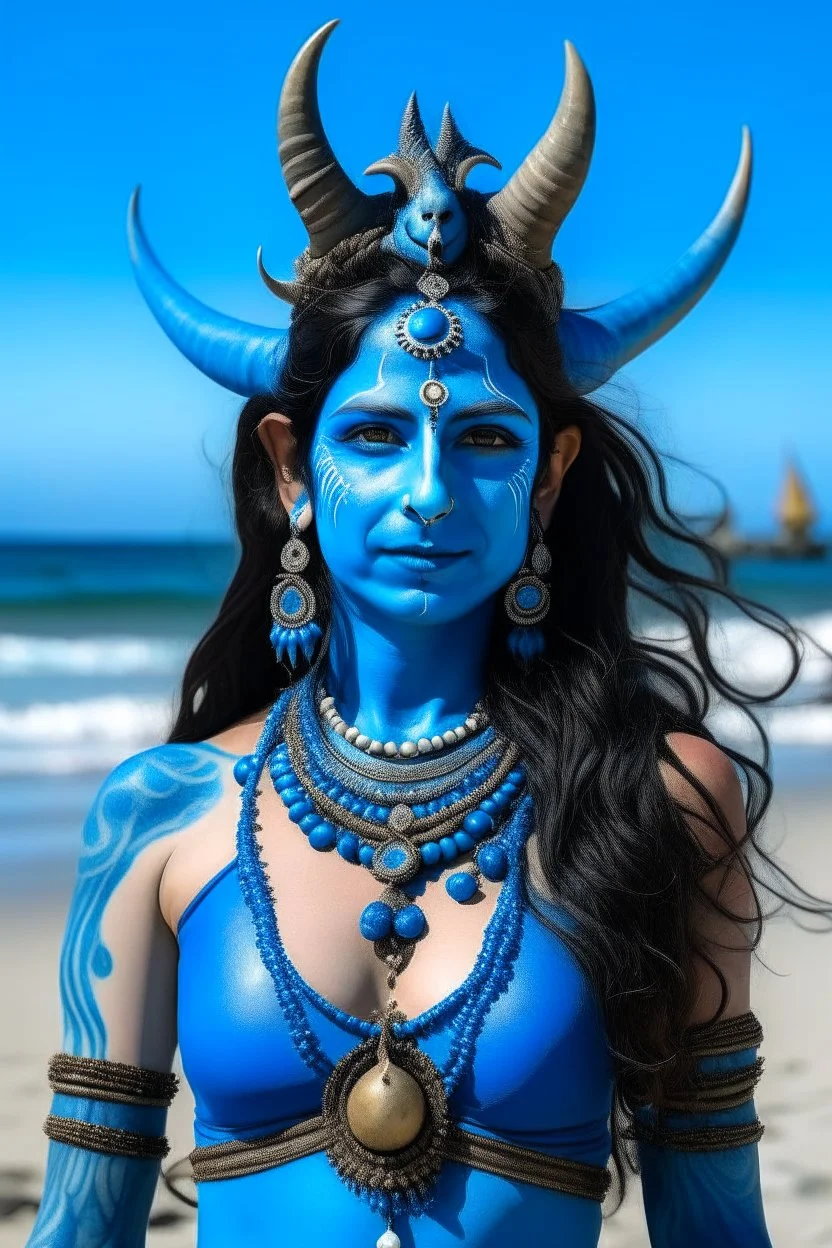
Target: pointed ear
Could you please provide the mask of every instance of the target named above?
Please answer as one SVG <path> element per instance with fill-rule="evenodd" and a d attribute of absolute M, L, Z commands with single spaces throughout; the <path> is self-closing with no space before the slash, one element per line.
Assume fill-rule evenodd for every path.
<path fill-rule="evenodd" d="M 277 490 L 286 512 L 290 514 L 304 488 L 302 482 L 296 476 L 296 440 L 293 433 L 290 418 L 280 413 L 272 412 L 263 417 L 257 427 L 257 432 L 262 444 L 274 467 Z"/>
<path fill-rule="evenodd" d="M 538 511 L 544 531 L 549 527 L 565 474 L 578 455 L 581 445 L 581 430 L 573 425 L 560 430 L 555 437 L 555 443 L 544 478 L 536 488 L 533 498 L 534 504 Z"/>

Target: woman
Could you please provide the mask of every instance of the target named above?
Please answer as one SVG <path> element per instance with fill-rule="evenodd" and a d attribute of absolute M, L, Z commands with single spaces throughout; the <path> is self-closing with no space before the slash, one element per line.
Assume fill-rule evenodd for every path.
<path fill-rule="evenodd" d="M 760 1029 L 749 1002 L 749 964 L 761 917 L 748 853 L 771 792 L 766 768 L 716 743 L 704 723 L 711 690 L 742 707 L 751 701 L 715 671 L 707 652 L 705 590 L 731 600 L 798 649 L 789 625 L 728 591 L 720 559 L 669 508 L 660 460 L 640 434 L 584 396 L 676 323 L 709 286 L 730 251 L 745 209 L 751 168 L 748 136 L 727 201 L 709 229 L 663 282 L 589 313 L 566 312 L 550 246 L 588 171 L 594 131 L 593 91 L 579 58 L 567 44 L 567 82 L 552 125 L 519 171 L 492 197 L 465 188 L 471 167 L 495 160 L 463 139 L 448 111 L 434 149 L 410 100 L 396 153 L 370 167 L 393 178 L 394 192 L 367 197 L 343 173 L 320 127 L 315 75 L 332 22 L 308 40 L 288 74 L 279 110 L 280 160 L 310 240 L 291 283 L 263 277 L 295 309 L 288 336 L 212 314 L 170 281 L 147 246 L 133 201 L 130 232 L 137 277 L 154 313 L 179 348 L 209 376 L 249 398 L 240 416 L 233 475 L 241 561 L 216 620 L 191 657 L 170 742 L 126 761 L 106 780 L 90 814 L 61 966 L 67 1051 L 53 1059 L 47 1192 L 29 1245 L 141 1245 L 160 1163 L 176 1042 L 197 1101 L 195 1171 L 200 1246 L 305 1242 L 428 1248 L 547 1241 L 582 1248 L 597 1244 L 609 1162 L 640 1164 L 652 1246 L 768 1245 L 757 1164 Z M 671 611 L 688 627 L 697 663 L 637 635 L 627 609 L 640 597 Z"/>

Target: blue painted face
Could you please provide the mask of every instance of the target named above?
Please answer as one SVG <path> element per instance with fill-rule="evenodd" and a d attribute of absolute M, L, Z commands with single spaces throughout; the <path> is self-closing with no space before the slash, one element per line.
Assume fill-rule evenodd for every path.
<path fill-rule="evenodd" d="M 452 353 L 430 362 L 407 353 L 396 340 L 396 321 L 414 299 L 402 297 L 366 330 L 357 360 L 336 381 L 323 403 L 311 449 L 312 501 L 319 542 L 337 591 L 356 609 L 428 626 L 460 619 L 493 599 L 521 565 L 528 541 L 531 497 L 539 449 L 539 413 L 526 383 L 509 367 L 504 345 L 487 320 L 462 299 L 447 298 L 443 305 L 459 317 L 465 339 Z M 447 388 L 447 401 L 432 410 L 420 395 L 420 389 L 432 378 Z M 415 326 L 422 335 L 430 328 Z"/>

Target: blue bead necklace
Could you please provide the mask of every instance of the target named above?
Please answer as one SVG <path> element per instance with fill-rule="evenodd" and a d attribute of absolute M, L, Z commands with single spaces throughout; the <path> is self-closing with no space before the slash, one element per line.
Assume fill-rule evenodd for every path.
<path fill-rule="evenodd" d="M 500 879 L 505 880 L 471 974 L 459 988 L 418 1018 L 406 1019 L 392 1000 L 368 1021 L 345 1013 L 320 996 L 302 978 L 285 953 L 275 915 L 274 897 L 262 861 L 258 815 L 263 770 L 269 770 L 292 819 L 314 845 L 313 834 L 324 823 L 315 803 L 319 790 L 304 783 L 290 784 L 286 762 L 296 762 L 297 740 L 287 752 L 287 735 L 309 726 L 308 716 L 300 716 L 301 703 L 311 697 L 314 708 L 314 687 L 302 684 L 280 696 L 269 714 L 256 749 L 235 765 L 235 776 L 242 785 L 242 810 L 238 826 L 238 866 L 244 899 L 254 921 L 258 951 L 271 976 L 293 1042 L 307 1066 L 327 1081 L 323 1101 L 331 1116 L 335 1145 L 327 1151 L 332 1163 L 347 1186 L 386 1219 L 389 1228 L 395 1215 L 423 1213 L 431 1201 L 432 1185 L 409 1180 L 404 1171 L 392 1187 L 366 1181 L 366 1164 L 363 1170 L 351 1167 L 350 1156 L 368 1152 L 359 1140 L 352 1137 L 331 1107 L 358 1079 L 357 1073 L 376 1061 L 376 1049 L 395 1069 L 410 1068 L 424 1087 L 428 1118 L 416 1142 L 427 1149 L 442 1134 L 448 1099 L 469 1071 L 478 1038 L 491 1005 L 507 987 L 520 942 L 522 922 L 521 851 L 531 830 L 532 810 L 529 795 L 523 793 L 523 770 L 512 760 L 510 778 L 498 783 L 508 786 L 493 807 L 484 811 L 491 825 L 466 833 L 471 844 L 479 844 L 478 861 L 487 847 L 502 852 Z M 334 1066 L 325 1055 L 306 1015 L 304 995 L 363 1040 Z M 469 842 L 456 843 L 443 854 L 441 843 L 430 841 L 431 827 L 459 817 L 461 802 L 450 800 L 433 813 L 433 823 L 420 830 L 419 862 L 410 880 L 450 864 Z M 448 1056 L 439 1069 L 414 1046 L 416 1041 L 452 1015 Z M 390 838 L 390 793 L 386 791 L 377 811 L 359 817 Z M 381 948 L 399 947 L 416 939 L 409 924 L 401 935 L 395 925 L 385 938 L 373 938 Z M 437 863 L 425 862 L 420 853 L 429 844 L 441 844 Z M 388 953 L 388 986 L 393 989 L 400 960 Z M 328 846 L 339 850 L 350 828 L 334 825 L 335 838 Z M 418 910 L 399 886 L 391 886 L 407 899 L 393 909 L 394 918 L 410 905 Z M 373 869 L 368 855 L 345 858 Z M 379 846 L 365 841 L 377 856 Z M 477 803 L 462 819 L 481 808 Z M 307 781 L 302 760 L 298 769 Z M 338 808 L 352 817 L 346 805 Z"/>

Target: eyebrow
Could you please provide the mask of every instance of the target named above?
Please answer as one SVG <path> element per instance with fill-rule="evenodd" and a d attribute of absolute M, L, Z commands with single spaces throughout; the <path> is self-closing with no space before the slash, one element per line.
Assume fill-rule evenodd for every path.
<path fill-rule="evenodd" d="M 369 394 L 358 395 L 348 400 L 334 412 L 333 416 L 351 412 L 361 412 L 386 416 L 402 420 L 414 420 L 413 411 Z M 520 417 L 531 423 L 531 419 L 526 411 L 507 397 L 482 400 L 474 403 L 458 411 L 452 418 L 453 423 L 464 419 L 479 418 L 498 415 L 511 415 Z"/>

